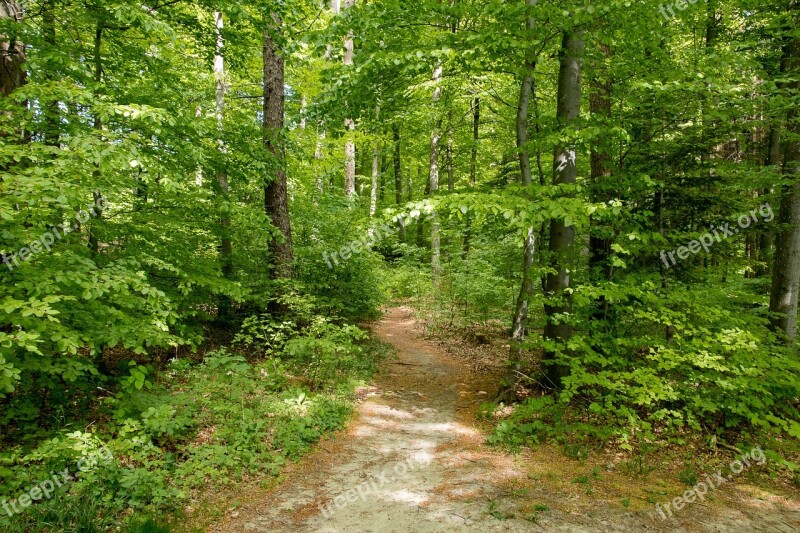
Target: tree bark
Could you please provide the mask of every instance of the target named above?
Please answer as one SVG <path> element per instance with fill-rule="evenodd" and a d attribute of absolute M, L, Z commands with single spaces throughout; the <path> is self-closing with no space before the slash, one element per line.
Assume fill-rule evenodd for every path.
<path fill-rule="evenodd" d="M 603 144 L 603 138 L 595 136 L 592 142 L 590 153 L 590 183 L 593 202 L 602 202 L 610 199 L 605 191 L 608 179 L 611 175 L 610 163 L 611 158 Z M 602 280 L 610 281 L 612 273 L 608 260 L 611 249 L 611 239 L 603 233 L 606 228 L 599 226 L 595 220 L 590 220 L 590 254 L 589 263 L 593 278 L 598 281 Z M 596 68 L 597 77 L 592 82 L 592 92 L 589 97 L 590 112 L 604 127 L 611 115 L 612 80 L 604 75 L 601 68 Z M 608 310 L 608 303 L 605 298 L 600 296 L 595 303 L 592 318 L 596 320 L 601 320 L 606 318 Z M 610 45 L 601 42 L 599 46 L 603 59 L 609 59 L 611 55 Z"/>
<path fill-rule="evenodd" d="M 384 205 L 385 200 L 386 180 L 387 173 L 388 167 L 388 162 L 387 151 L 382 147 L 380 155 L 379 179 L 378 198 L 378 205 Z"/>
<path fill-rule="evenodd" d="M 347 130 L 344 153 L 345 153 L 344 175 L 344 189 L 345 195 L 349 197 L 355 195 L 356 191 L 355 175 L 356 160 L 355 162 L 356 155 L 355 144 L 353 138 L 353 133 L 355 130 L 355 122 L 351 119 L 345 119 L 345 126 Z"/>
<path fill-rule="evenodd" d="M 572 312 L 572 302 L 569 290 L 571 286 L 569 263 L 575 240 L 574 225 L 567 225 L 564 219 L 553 219 L 550 223 L 549 241 L 550 263 L 551 272 L 547 274 L 545 284 L 545 312 L 547 320 L 543 335 L 546 341 L 554 341 L 564 346 L 572 334 L 572 328 L 568 320 Z M 560 52 L 560 64 L 557 95 L 557 118 L 560 128 L 564 129 L 579 118 L 581 99 L 582 54 L 584 45 L 582 30 L 569 30 L 564 32 Z M 575 146 L 559 143 L 554 150 L 554 186 L 575 184 L 577 175 Z M 561 389 L 563 378 L 569 374 L 569 368 L 557 362 L 558 354 L 553 350 L 546 350 L 542 359 L 546 364 L 546 388 Z"/>
<path fill-rule="evenodd" d="M 355 195 L 356 191 L 355 174 L 356 176 L 355 162 L 356 152 L 353 134 L 355 127 L 355 121 L 351 118 L 346 118 L 344 122 L 346 130 L 346 134 L 344 153 L 345 157 L 344 172 L 344 188 L 345 196 L 349 197 Z M 352 33 L 349 33 L 344 39 L 344 47 L 343 62 L 345 66 L 353 66 L 354 43 Z M 354 0 L 345 0 L 343 6 L 346 10 L 354 4 Z"/>
<path fill-rule="evenodd" d="M 774 258 L 773 250 L 774 240 L 774 233 L 770 229 L 762 228 L 758 234 L 759 263 L 755 273 L 755 277 L 763 277 L 768 275 L 771 271 L 771 262 Z M 769 127 L 767 146 L 767 154 L 764 163 L 767 166 L 779 168 L 781 164 L 781 156 L 780 135 L 781 125 L 777 119 L 773 119 Z M 774 191 L 770 188 L 766 188 L 762 191 L 762 195 L 768 195 Z"/>
<path fill-rule="evenodd" d="M 94 92 L 95 101 L 99 99 L 99 88 L 102 81 L 103 72 L 102 53 L 102 39 L 104 26 L 102 21 L 98 21 L 95 34 L 93 50 L 94 60 L 94 81 L 95 85 Z M 97 211 L 95 218 L 89 226 L 88 241 L 88 245 L 93 255 L 99 254 L 99 244 L 96 232 L 96 223 L 102 218 L 102 211 Z M 102 119 L 98 113 L 95 113 L 93 126 L 98 132 L 102 131 L 103 127 Z M 102 172 L 99 163 L 97 163 L 93 172 L 93 180 L 96 185 L 102 177 Z M 93 193 L 93 200 L 96 206 L 101 198 L 100 192 L 96 190 Z"/>
<path fill-rule="evenodd" d="M 284 61 L 276 45 L 276 40 L 280 37 L 282 30 L 282 22 L 277 14 L 273 13 L 269 18 L 267 28 L 264 32 L 263 58 L 264 68 L 263 128 L 265 148 L 273 155 L 273 175 L 265 187 L 265 209 L 273 224 L 279 231 L 279 235 L 272 234 L 269 244 L 271 259 L 269 273 L 270 279 L 290 279 L 293 275 L 293 259 L 291 225 L 288 204 L 288 191 L 285 167 L 285 150 L 283 138 L 285 102 L 284 95 Z"/>
<path fill-rule="evenodd" d="M 476 96 L 473 100 L 472 106 L 473 116 L 473 130 L 470 160 L 469 183 L 471 188 L 476 187 L 477 160 L 479 136 L 480 112 L 480 98 Z M 462 256 L 465 260 L 470 252 L 472 233 L 472 221 L 471 214 L 469 211 L 466 215 Z"/>
<path fill-rule="evenodd" d="M 376 139 L 373 151 L 371 174 L 370 214 L 370 218 L 374 217 L 377 207 L 378 180 L 379 176 L 379 169 L 380 145 L 378 140 Z M 380 105 L 376 105 L 376 124 L 380 118 Z"/>
<path fill-rule="evenodd" d="M 26 58 L 24 45 L 12 36 L 1 36 L 0 41 L 0 92 L 4 96 L 9 96 L 12 92 L 26 83 L 27 75 L 23 67 Z M 23 11 L 18 2 L 9 0 L 0 0 L 0 19 L 13 19 L 18 23 L 22 21 Z"/>
<path fill-rule="evenodd" d="M 44 141 L 48 146 L 58 147 L 60 143 L 59 124 L 59 104 L 58 100 L 51 100 L 42 103 L 45 111 Z M 51 50 L 57 49 L 56 26 L 56 11 L 55 0 L 47 0 L 42 7 L 42 25 L 44 41 Z M 59 73 L 53 72 L 55 65 L 46 65 L 44 69 L 47 73 L 45 78 L 49 81 L 53 81 Z"/>
<path fill-rule="evenodd" d="M 422 248 L 424 247 L 424 231 L 425 219 L 423 214 L 420 214 L 417 219 L 417 226 L 416 243 L 417 247 Z M 430 180 L 425 180 L 426 185 L 424 190 L 423 197 L 428 197 L 430 194 L 430 188 L 431 184 Z M 418 181 L 422 181 L 422 166 L 418 164 L 417 173 Z"/>
<path fill-rule="evenodd" d="M 475 97 L 473 101 L 473 141 L 471 149 L 470 164 L 470 186 L 475 187 L 476 183 L 477 161 L 479 135 L 480 113 L 480 97 Z"/>
<path fill-rule="evenodd" d="M 429 191 L 431 195 L 435 195 L 439 188 L 439 145 L 441 134 L 442 117 L 437 113 L 436 107 L 440 97 L 441 91 L 439 84 L 442 73 L 442 68 L 441 64 L 437 64 L 434 68 L 432 80 L 435 86 L 432 98 L 433 108 L 436 115 L 431 135 L 429 169 Z M 441 272 L 440 249 L 440 226 L 435 210 L 431 215 L 431 256 L 432 278 L 434 285 L 438 285 L 439 279 Z"/>
<path fill-rule="evenodd" d="M 314 156 L 315 162 L 321 162 L 324 158 L 323 147 L 323 143 L 326 137 L 326 133 L 321 122 L 320 121 L 317 132 L 317 138 Z M 319 165 L 315 165 L 316 179 L 316 190 L 320 195 L 324 189 L 323 176 L 319 169 Z"/>
<path fill-rule="evenodd" d="M 798 290 L 800 286 L 800 139 L 800 111 L 797 106 L 791 106 L 787 113 L 785 128 L 788 134 L 783 144 L 783 165 L 782 170 L 786 180 L 781 190 L 781 201 L 778 219 L 780 229 L 777 235 L 770 299 L 771 327 L 788 343 L 793 343 L 797 333 L 797 318 Z M 783 74 L 800 72 L 800 38 L 792 37 L 783 47 L 780 71 Z M 796 97 L 800 92 L 800 81 L 796 77 L 792 81 L 779 83 L 778 87 Z M 795 2 L 792 8 L 797 16 L 800 11 L 800 3 Z"/>
<path fill-rule="evenodd" d="M 16 40 L 14 36 L 0 35 L 0 93 L 6 98 L 17 89 L 25 84 L 27 80 L 24 67 L 25 59 L 25 49 L 23 43 Z M 22 19 L 24 13 L 17 2 L 6 0 L 0 0 L 0 19 L 12 19 L 19 23 Z M 0 271 L 6 272 L 4 266 L 10 263 L 11 259 L 4 252 L 0 257 Z M 23 143 L 27 141 L 24 131 L 18 131 L 18 142 Z M 0 165 L 0 170 L 6 171 L 11 165 Z M 3 113 L 11 114 L 10 110 Z M 5 132 L 0 135 L 6 137 Z"/>
<path fill-rule="evenodd" d="M 448 191 L 454 191 L 454 179 L 453 156 L 453 145 L 454 141 L 453 136 L 453 127 L 452 123 L 453 115 L 451 109 L 449 112 L 448 136 L 446 148 L 445 163 L 446 161 L 446 169 L 448 180 Z"/>
<path fill-rule="evenodd" d="M 224 25 L 223 15 L 217 10 L 214 14 L 216 29 L 216 50 L 213 67 L 215 80 L 216 116 L 218 135 L 218 149 L 224 155 L 227 151 L 222 137 L 225 106 L 225 95 L 226 91 L 224 58 L 222 54 L 224 43 L 222 32 Z M 231 221 L 228 206 L 224 205 L 220 215 L 220 265 L 223 278 L 227 280 L 233 279 L 234 266 L 233 261 L 233 248 L 231 232 Z M 227 204 L 230 196 L 228 177 L 224 170 L 219 170 L 216 175 L 219 194 L 219 198 L 222 204 Z M 223 294 L 218 301 L 218 318 L 222 321 L 227 321 L 230 317 L 231 299 Z"/>
<path fill-rule="evenodd" d="M 522 282 L 516 301 L 512 323 L 510 347 L 506 373 L 502 381 L 499 399 L 503 401 L 512 401 L 517 399 L 516 391 L 522 359 L 522 344 L 525 339 L 530 299 L 533 293 L 532 271 L 535 248 L 535 235 L 533 227 L 529 227 L 524 240 L 523 249 Z M 534 50 L 531 45 L 530 57 L 525 60 L 524 73 L 521 85 L 516 118 L 516 143 L 522 186 L 529 187 L 532 183 L 532 175 L 528 143 L 529 139 L 528 127 L 529 109 L 533 88 L 533 72 L 535 68 L 535 60 L 532 56 Z M 529 16 L 526 23 L 532 41 L 536 21 Z M 528 6 L 535 5 L 536 0 L 527 0 Z"/>
<path fill-rule="evenodd" d="M 394 147 L 393 163 L 395 191 L 395 200 L 397 205 L 403 204 L 403 186 L 402 177 L 401 154 L 401 136 L 399 126 L 393 123 L 392 128 Z M 399 238 L 400 242 L 405 242 L 405 223 L 402 217 L 398 218 L 399 234 Z"/>

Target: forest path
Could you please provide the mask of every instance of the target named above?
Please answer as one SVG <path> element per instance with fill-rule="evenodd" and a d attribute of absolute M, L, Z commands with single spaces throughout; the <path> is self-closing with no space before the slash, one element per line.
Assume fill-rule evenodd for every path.
<path fill-rule="evenodd" d="M 547 479 L 530 473 L 531 463 L 559 472 L 552 456 L 510 455 L 485 446 L 485 436 L 474 423 L 477 407 L 491 397 L 493 377 L 471 374 L 464 364 L 443 353 L 440 348 L 419 338 L 411 308 L 391 308 L 375 327 L 375 334 L 397 348 L 398 358 L 387 361 L 374 380 L 348 429 L 323 442 L 294 468 L 290 468 L 284 482 L 255 504 L 242 508 L 208 531 L 221 532 L 341 532 L 412 533 L 467 531 L 568 531 L 572 532 L 631 531 L 792 531 L 785 516 L 764 522 L 769 512 L 734 516 L 727 514 L 725 522 L 710 521 L 703 506 L 683 510 L 681 523 L 656 521 L 645 509 L 633 513 L 605 501 L 600 493 L 585 498 L 565 491 L 548 469 Z"/>

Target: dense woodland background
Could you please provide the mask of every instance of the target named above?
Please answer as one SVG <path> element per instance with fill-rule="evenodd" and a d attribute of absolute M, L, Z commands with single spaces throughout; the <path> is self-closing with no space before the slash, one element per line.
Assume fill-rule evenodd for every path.
<path fill-rule="evenodd" d="M 796 337 L 800 255 L 800 3 L 796 0 L 710 0 L 669 4 L 629 0 L 589 2 L 439 0 L 346 2 L 262 1 L 1 0 L 0 5 L 0 470 L 1 498 L 13 498 L 46 474 L 106 445 L 115 456 L 61 490 L 88 498 L 53 498 L 11 518 L 0 512 L 1 528 L 106 527 L 123 515 L 133 529 L 154 510 L 173 509 L 207 485 L 231 483 L 258 472 L 271 475 L 348 417 L 354 384 L 366 381 L 386 351 L 358 326 L 378 316 L 381 304 L 402 299 L 429 313 L 434 327 L 461 332 L 495 327 L 510 339 L 509 365 L 495 402 L 520 402 L 491 439 L 514 448 L 548 439 L 607 443 L 628 454 L 696 439 L 707 445 L 763 445 L 774 468 L 795 476 L 800 374 Z"/>

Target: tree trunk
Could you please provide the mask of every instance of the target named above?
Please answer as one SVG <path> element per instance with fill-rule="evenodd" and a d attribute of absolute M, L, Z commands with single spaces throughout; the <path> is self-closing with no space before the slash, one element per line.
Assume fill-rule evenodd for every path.
<path fill-rule="evenodd" d="M 94 60 L 94 81 L 95 85 L 94 94 L 95 99 L 99 99 L 99 88 L 102 81 L 103 70 L 102 57 L 102 49 L 103 23 L 98 21 L 95 34 L 93 50 Z M 102 215 L 102 211 L 97 211 L 95 218 L 96 219 L 89 224 L 88 245 L 93 255 L 99 254 L 99 244 L 96 232 L 96 224 L 100 219 Z M 103 129 L 102 118 L 96 113 L 94 117 L 93 128 L 99 132 Z M 96 185 L 102 177 L 100 166 L 98 162 L 93 172 L 93 181 Z M 93 201 L 96 206 L 102 195 L 96 189 L 93 193 Z"/>
<path fill-rule="evenodd" d="M 439 151 L 440 133 L 442 122 L 442 118 L 438 114 L 436 108 L 440 97 L 441 91 L 439 84 L 442 73 L 442 68 L 441 64 L 437 64 L 434 68 L 432 80 L 433 80 L 435 87 L 432 98 L 434 113 L 437 115 L 431 135 L 430 150 L 429 175 L 429 191 L 431 195 L 435 195 L 439 188 Z M 432 278 L 434 285 L 438 284 L 441 272 L 440 251 L 440 226 L 435 210 L 431 215 L 431 256 Z"/>
<path fill-rule="evenodd" d="M 272 154 L 274 171 L 272 178 L 265 187 L 265 204 L 266 212 L 273 224 L 279 231 L 280 235 L 272 235 L 269 244 L 271 258 L 269 273 L 270 279 L 290 279 L 293 275 L 293 263 L 292 238 L 288 202 L 287 180 L 285 170 L 285 149 L 283 141 L 284 115 L 285 106 L 284 95 L 284 61 L 276 47 L 276 38 L 282 30 L 282 22 L 277 14 L 273 12 L 268 21 L 268 27 L 264 33 L 264 45 L 263 50 L 264 74 L 263 125 L 265 147 Z"/>
<path fill-rule="evenodd" d="M 566 224 L 564 219 L 553 219 L 550 223 L 549 241 L 550 263 L 551 272 L 547 274 L 545 284 L 545 312 L 547 319 L 543 337 L 549 341 L 556 341 L 563 347 L 572 335 L 572 328 L 568 321 L 572 311 L 570 288 L 570 255 L 574 248 L 575 234 L 574 226 Z M 557 95 L 557 119 L 560 127 L 565 128 L 579 118 L 581 99 L 582 52 L 584 46 L 583 31 L 568 30 L 564 32 L 560 52 L 560 64 Z M 561 143 L 554 149 L 554 186 L 575 184 L 577 175 L 575 147 Z M 546 364 L 546 387 L 560 389 L 564 378 L 569 374 L 569 368 L 556 362 L 558 355 L 556 351 L 546 350 L 542 359 Z"/>
<path fill-rule="evenodd" d="M 10 40 L 4 35 L 0 44 L 0 92 L 4 96 L 9 96 L 12 92 L 26 83 L 26 72 L 23 67 L 26 58 L 24 44 L 15 40 Z M 18 22 L 22 22 L 23 11 L 17 2 L 12 0 L 0 0 L 0 19 L 13 19 Z"/>
<path fill-rule="evenodd" d="M 220 201 L 223 205 L 220 214 L 220 260 L 221 272 L 224 279 L 229 280 L 233 279 L 233 253 L 231 231 L 231 220 L 227 204 L 229 200 L 229 186 L 227 174 L 220 169 L 216 175 Z M 216 51 L 213 68 L 215 80 L 216 110 L 216 117 L 218 133 L 218 149 L 224 155 L 227 151 L 222 138 L 226 88 L 224 58 L 222 54 L 224 43 L 222 32 L 224 25 L 223 17 L 221 12 L 217 11 L 214 13 L 216 29 Z M 231 299 L 223 294 L 218 301 L 218 318 L 222 321 L 227 321 L 230 317 Z"/>
<path fill-rule="evenodd" d="M 403 204 L 403 191 L 401 157 L 401 136 L 399 126 L 393 123 L 392 128 L 394 147 L 393 163 L 395 191 L 395 200 L 397 205 Z M 405 242 L 405 223 L 402 217 L 398 218 L 399 232 L 399 238 L 400 242 Z"/>
<path fill-rule="evenodd" d="M 510 347 L 506 373 L 501 384 L 502 389 L 498 399 L 509 402 L 517 399 L 516 389 L 519 378 L 522 356 L 522 344 L 525 338 L 530 299 L 533 293 L 532 271 L 535 248 L 535 236 L 533 228 L 529 226 L 524 240 L 522 274 L 521 286 L 516 301 L 512 323 Z M 532 175 L 528 143 L 529 139 L 528 128 L 529 107 L 533 90 L 533 73 L 535 66 L 535 58 L 529 57 L 525 63 L 525 73 L 522 80 L 516 117 L 516 144 L 522 185 L 529 187 L 532 183 Z M 527 18 L 527 28 L 530 34 L 529 39 L 533 39 L 533 31 L 536 23 L 532 17 Z M 527 5 L 534 5 L 536 0 L 528 0 Z M 531 45 L 531 56 L 534 49 Z"/>
<path fill-rule="evenodd" d="M 7 97 L 18 88 L 26 83 L 26 72 L 24 68 L 25 58 L 25 51 L 24 44 L 4 35 L 0 37 L 0 94 Z M 13 19 L 18 23 L 22 20 L 23 12 L 17 2 L 6 0 L 0 0 L 0 20 Z M 5 272 L 3 266 L 10 265 L 11 258 L 5 254 L 0 254 L 0 271 Z M 20 130 L 17 142 L 25 142 L 27 136 Z M 0 165 L 0 170 L 7 171 L 11 165 Z M 0 184 L 4 180 L 0 176 Z M 6 133 L 0 133 L 4 138 Z M 12 113 L 8 110 L 3 113 Z"/>
<path fill-rule="evenodd" d="M 424 230 L 425 220 L 424 215 L 420 214 L 417 219 L 417 226 L 416 243 L 417 247 L 422 248 L 424 247 Z M 430 194 L 430 188 L 431 184 L 430 180 L 426 180 L 426 186 L 422 197 L 428 197 Z M 422 181 L 422 167 L 420 164 L 417 168 L 418 181 Z"/>
<path fill-rule="evenodd" d="M 786 125 L 787 135 L 783 145 L 783 172 L 787 182 L 781 188 L 781 201 L 778 219 L 780 229 L 777 235 L 770 300 L 771 324 L 774 330 L 788 343 L 794 342 L 797 332 L 797 318 L 798 290 L 800 284 L 800 111 L 797 106 L 791 106 L 787 113 Z M 800 72 L 800 38 L 794 37 L 783 47 L 780 74 Z M 792 81 L 779 83 L 778 87 L 789 92 L 796 97 L 800 92 L 800 81 L 796 77 Z M 796 14 L 800 12 L 799 4 L 795 3 L 793 8 Z"/>
<path fill-rule="evenodd" d="M 349 197 L 355 195 L 356 191 L 355 174 L 355 145 L 353 135 L 355 128 L 355 124 L 354 120 L 350 118 L 346 118 L 344 122 L 346 130 L 345 148 L 344 181 L 344 189 L 345 195 Z M 344 49 L 343 62 L 345 66 L 353 66 L 353 61 L 354 43 L 352 33 L 349 33 L 344 39 Z M 354 4 L 354 0 L 345 0 L 343 8 L 347 9 Z"/>
<path fill-rule="evenodd" d="M 388 167 L 387 163 L 388 161 L 387 154 L 386 150 L 382 149 L 380 151 L 379 181 L 378 198 L 378 205 L 385 205 L 385 199 L 386 179 Z"/>
<path fill-rule="evenodd" d="M 476 96 L 473 100 L 472 110 L 473 112 L 473 135 L 470 159 L 469 183 L 471 188 L 476 187 L 477 160 L 479 136 L 480 110 L 480 98 Z M 465 230 L 462 258 L 466 259 L 469 253 L 471 245 L 472 223 L 471 212 L 466 213 Z"/>
<path fill-rule="evenodd" d="M 369 210 L 370 218 L 375 216 L 377 206 L 378 180 L 379 176 L 379 166 L 380 148 L 379 141 L 376 139 L 373 151 L 371 174 L 370 212 Z M 376 105 L 376 125 L 380 118 L 380 105 Z"/>
<path fill-rule="evenodd" d="M 448 178 L 448 191 L 454 191 L 454 180 L 453 157 L 453 146 L 454 138 L 453 140 L 452 110 L 449 111 L 448 138 L 446 148 L 446 154 L 445 158 L 446 164 L 446 170 Z"/>
<path fill-rule="evenodd" d="M 326 135 L 324 128 L 320 121 L 318 128 L 317 138 L 314 156 L 315 162 L 321 162 L 324 158 L 323 145 Z M 319 165 L 315 165 L 316 181 L 316 191 L 321 194 L 324 190 L 323 175 L 319 169 Z"/>
<path fill-rule="evenodd" d="M 411 202 L 413 195 L 413 191 L 412 174 L 409 170 L 407 177 L 406 191 L 407 193 L 407 201 Z M 417 163 L 417 176 L 418 180 L 421 179 L 421 167 Z"/>
<path fill-rule="evenodd" d="M 44 122 L 45 124 L 43 133 L 44 139 L 44 143 L 50 146 L 58 147 L 60 143 L 59 126 L 59 104 L 58 99 L 42 102 L 45 113 Z M 42 7 L 42 26 L 44 41 L 47 45 L 53 51 L 57 49 L 56 27 L 56 11 L 55 0 L 47 0 Z M 42 69 L 47 73 L 45 76 L 48 81 L 53 81 L 57 76 L 57 66 L 48 64 Z"/>
<path fill-rule="evenodd" d="M 771 270 L 770 266 L 773 256 L 774 233 L 768 229 L 762 228 L 759 232 L 759 263 L 755 273 L 755 277 L 763 277 L 769 275 Z M 772 166 L 778 169 L 781 164 L 781 155 L 780 136 L 781 124 L 777 119 L 773 119 L 769 127 L 767 153 L 764 163 L 767 166 Z M 773 191 L 769 188 L 762 190 L 762 195 L 768 195 Z"/>
<path fill-rule="evenodd" d="M 355 168 L 356 164 L 355 159 L 356 155 L 355 150 L 355 144 L 353 138 L 353 133 L 355 129 L 355 122 L 351 119 L 345 119 L 345 126 L 347 130 L 346 135 L 345 147 L 344 184 L 345 195 L 349 197 L 355 195 L 356 191 L 355 176 L 356 173 Z"/>
<path fill-rule="evenodd" d="M 480 97 L 475 97 L 473 101 L 473 141 L 471 149 L 470 168 L 470 186 L 475 187 L 476 183 L 477 161 L 479 135 L 480 113 Z"/>
<path fill-rule="evenodd" d="M 590 154 L 590 183 L 593 202 L 601 202 L 611 200 L 606 192 L 608 178 L 612 175 L 609 165 L 611 158 L 603 144 L 604 138 L 595 135 L 592 144 Z M 593 278 L 598 281 L 602 280 L 610 281 L 612 273 L 608 261 L 611 249 L 611 239 L 603 232 L 607 229 L 599 226 L 596 221 L 592 219 L 590 227 L 590 256 L 589 260 L 590 268 Z M 590 112 L 600 123 L 603 128 L 611 115 L 611 105 L 612 83 L 610 78 L 605 78 L 601 68 L 595 68 L 598 75 L 592 83 L 592 92 L 589 97 Z M 596 300 L 594 310 L 591 316 L 596 320 L 601 320 L 607 318 L 608 304 L 605 298 L 601 296 Z M 601 42 L 599 46 L 603 58 L 607 60 L 611 57 L 610 45 Z"/>

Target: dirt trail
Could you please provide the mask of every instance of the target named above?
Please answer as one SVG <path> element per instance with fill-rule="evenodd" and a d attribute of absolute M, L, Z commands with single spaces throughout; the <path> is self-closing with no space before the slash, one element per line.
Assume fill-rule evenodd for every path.
<path fill-rule="evenodd" d="M 512 531 L 794 531 L 800 529 L 800 515 L 795 507 L 792 516 L 777 516 L 765 508 L 735 515 L 728 513 L 711 522 L 704 508 L 686 509 L 682 522 L 660 523 L 643 511 L 629 513 L 602 500 L 599 494 L 586 499 L 561 489 L 550 480 L 531 475 L 532 456 L 504 454 L 484 446 L 484 435 L 473 424 L 475 409 L 493 393 L 479 376 L 471 376 L 460 364 L 417 336 L 410 308 L 397 308 L 390 310 L 374 330 L 381 339 L 397 347 L 398 359 L 387 362 L 358 410 L 358 416 L 345 433 L 324 442 L 295 469 L 291 469 L 285 481 L 258 504 L 243 508 L 209 531 L 222 532 L 389 532 Z M 548 467 L 546 459 L 538 458 L 542 468 Z M 537 511 L 533 503 L 546 504 Z"/>

